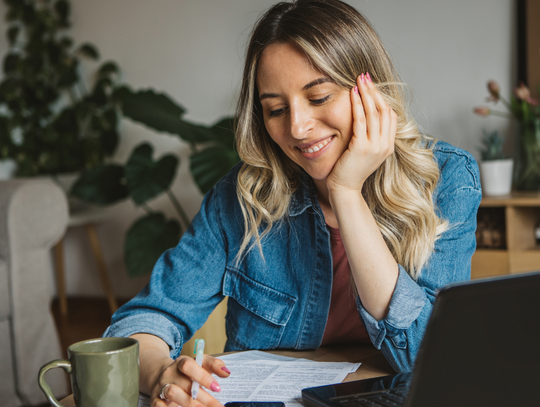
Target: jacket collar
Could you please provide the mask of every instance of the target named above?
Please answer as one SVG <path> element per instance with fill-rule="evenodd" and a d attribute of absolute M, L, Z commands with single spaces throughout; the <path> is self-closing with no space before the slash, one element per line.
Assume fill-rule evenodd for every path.
<path fill-rule="evenodd" d="M 302 214 L 307 208 L 315 206 L 318 207 L 318 203 L 315 186 L 311 178 L 304 171 L 300 175 L 300 179 L 299 186 L 296 191 L 292 194 L 290 203 L 288 211 L 288 216 L 296 216 Z M 317 204 L 313 203 L 317 201 Z"/>

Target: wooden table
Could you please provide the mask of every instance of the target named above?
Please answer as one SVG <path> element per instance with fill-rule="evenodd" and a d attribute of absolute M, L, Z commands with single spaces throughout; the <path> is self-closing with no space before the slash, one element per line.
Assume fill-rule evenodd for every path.
<path fill-rule="evenodd" d="M 381 351 L 376 350 L 372 345 L 332 345 L 322 347 L 314 351 L 267 351 L 271 353 L 286 356 L 300 358 L 304 358 L 316 361 L 327 362 L 358 362 L 363 363 L 356 372 L 348 374 L 344 382 L 382 376 L 395 373 L 384 357 Z M 59 402 L 67 407 L 76 407 L 72 394 Z"/>

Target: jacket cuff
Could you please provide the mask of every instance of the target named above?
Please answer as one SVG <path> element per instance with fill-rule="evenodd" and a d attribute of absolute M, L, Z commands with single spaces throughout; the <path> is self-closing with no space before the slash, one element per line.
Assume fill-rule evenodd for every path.
<path fill-rule="evenodd" d="M 182 335 L 173 323 L 164 316 L 154 313 L 146 313 L 142 314 L 137 314 L 126 317 L 108 327 L 102 337 L 128 337 L 135 334 L 140 333 L 150 334 L 158 337 L 164 341 L 170 348 L 170 357 L 175 360 L 180 354 L 183 344 Z"/>
<path fill-rule="evenodd" d="M 363 320 L 367 331 L 373 344 L 377 349 L 381 348 L 382 343 L 386 336 L 395 337 L 409 328 L 412 324 L 419 316 L 424 306 L 427 299 L 426 295 L 422 288 L 412 279 L 401 265 L 398 265 L 399 269 L 399 273 L 397 283 L 389 305 L 389 309 L 385 318 L 378 321 L 369 314 L 363 306 L 359 297 L 357 297 L 357 307 L 361 317 Z"/>

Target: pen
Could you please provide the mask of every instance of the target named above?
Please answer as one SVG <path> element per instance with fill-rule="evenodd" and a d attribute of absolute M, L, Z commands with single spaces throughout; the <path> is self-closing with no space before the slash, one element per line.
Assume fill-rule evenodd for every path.
<path fill-rule="evenodd" d="M 203 358 L 205 342 L 204 339 L 198 339 L 196 340 L 195 341 L 195 349 L 194 353 L 196 354 L 196 358 L 195 359 L 197 364 L 201 367 L 202 367 Z M 199 390 L 199 384 L 200 383 L 195 380 L 194 379 L 192 385 L 191 390 L 192 398 L 195 399 L 197 398 Z"/>

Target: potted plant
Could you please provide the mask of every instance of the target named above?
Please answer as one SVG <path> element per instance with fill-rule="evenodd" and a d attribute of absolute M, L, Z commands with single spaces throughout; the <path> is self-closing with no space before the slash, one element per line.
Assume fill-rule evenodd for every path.
<path fill-rule="evenodd" d="M 178 157 L 170 153 L 157 159 L 153 158 L 153 148 L 150 143 L 144 142 L 135 147 L 126 163 L 113 162 L 99 165 L 84 172 L 71 191 L 72 195 L 87 202 L 98 205 L 109 205 L 129 198 L 145 213 L 135 221 L 127 232 L 124 245 L 124 255 L 127 273 L 131 278 L 150 273 L 159 256 L 167 249 L 175 246 L 190 223 L 179 200 L 170 188 L 180 162 Z M 160 132 L 176 135 L 190 144 L 192 152 L 190 159 L 190 170 L 195 182 L 203 194 L 210 190 L 215 183 L 241 160 L 235 150 L 233 126 L 234 121 L 233 117 L 225 117 L 210 126 L 195 124 L 187 121 L 182 118 L 186 110 L 166 95 L 152 90 L 134 91 L 125 86 L 115 91 L 114 98 L 118 101 L 124 116 Z M 167 219 L 164 213 L 153 209 L 149 203 L 162 194 L 166 194 L 171 201 L 179 219 Z"/>
<path fill-rule="evenodd" d="M 485 130 L 483 131 L 482 146 L 479 150 L 481 154 L 482 160 L 480 164 L 480 168 L 482 183 L 482 189 L 485 196 L 490 196 L 510 195 L 512 184 L 513 160 L 506 158 L 503 152 L 504 137 L 500 136 L 498 132 L 494 131 L 490 133 Z"/>
<path fill-rule="evenodd" d="M 493 115 L 512 118 L 518 122 L 518 130 L 515 140 L 514 154 L 515 160 L 513 179 L 515 189 L 530 191 L 540 191 L 540 107 L 537 100 L 533 99 L 530 94 L 530 90 L 523 83 L 514 89 L 514 93 L 508 101 L 501 96 L 499 85 L 494 81 L 489 81 L 487 87 L 490 95 L 488 101 L 495 103 L 501 102 L 507 108 L 508 112 L 502 112 L 494 110 L 488 107 L 478 107 L 474 109 L 475 113 L 481 116 L 488 116 Z"/>
<path fill-rule="evenodd" d="M 6 17 L 9 49 L 3 60 L 3 77 L 0 83 L 0 160 L 10 160 L 15 166 L 15 176 L 51 175 L 55 178 L 64 173 L 75 173 L 97 166 L 114 153 L 118 143 L 118 117 L 116 103 L 112 96 L 119 82 L 119 69 L 114 62 L 106 62 L 99 67 L 92 88 L 87 88 L 79 72 L 82 59 L 99 60 L 99 53 L 94 45 L 86 43 L 75 48 L 73 40 L 65 33 L 69 25 L 70 3 L 66 0 L 49 1 L 45 0 L 4 0 L 8 7 Z"/>

